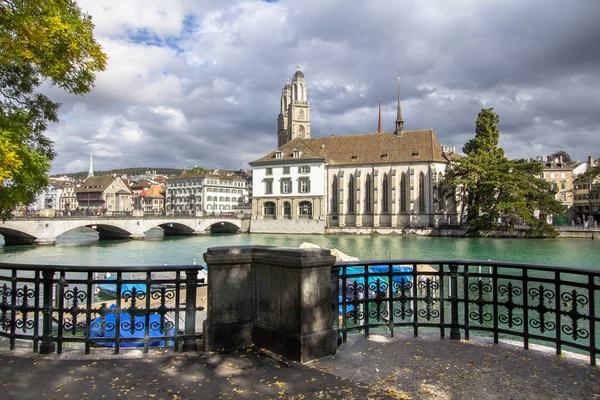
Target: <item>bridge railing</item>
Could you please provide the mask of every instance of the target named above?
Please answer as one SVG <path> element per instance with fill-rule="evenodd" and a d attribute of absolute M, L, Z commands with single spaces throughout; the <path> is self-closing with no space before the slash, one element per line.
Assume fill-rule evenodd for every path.
<path fill-rule="evenodd" d="M 78 219 L 164 219 L 188 219 L 192 218 L 201 219 L 213 219 L 217 218 L 222 219 L 244 219 L 249 218 L 248 215 L 232 213 L 203 213 L 199 212 L 194 214 L 180 212 L 174 213 L 170 212 L 166 213 L 145 213 L 140 215 L 136 215 L 131 212 L 118 212 L 96 213 L 74 212 L 67 213 L 65 212 L 59 212 L 52 216 L 48 216 L 40 215 L 38 211 L 26 214 L 13 216 L 11 220 L 16 221 L 43 220 Z"/>
<path fill-rule="evenodd" d="M 162 345 L 171 347 L 176 351 L 191 351 L 197 349 L 197 340 L 202 336 L 196 324 L 203 322 L 197 319 L 203 309 L 198 293 L 205 289 L 206 283 L 203 277 L 203 267 L 197 265 L 129 267 L 35 265 L 0 263 L 0 335 L 9 339 L 11 349 L 15 348 L 17 341 L 31 342 L 33 351 L 45 354 L 56 352 L 62 353 L 65 347 L 74 344 L 83 345 L 87 355 L 93 347 L 105 346 L 113 347 L 116 354 L 124 347 L 142 347 L 145 353 L 151 345 Z M 104 278 L 106 273 L 113 274 L 108 280 Z"/>
<path fill-rule="evenodd" d="M 441 260 L 388 260 L 384 261 L 361 261 L 336 263 L 332 271 L 332 282 L 338 282 L 338 288 L 332 289 L 335 314 L 339 316 L 339 328 L 344 342 L 350 332 L 363 332 L 367 337 L 370 333 L 383 332 L 393 335 L 396 330 L 410 328 L 416 337 L 422 330 L 438 330 L 442 338 L 449 332 L 451 339 L 469 338 L 471 332 L 492 336 L 495 343 L 502 339 L 519 339 L 527 349 L 532 343 L 553 346 L 559 356 L 564 348 L 589 355 L 591 364 L 595 365 L 600 352 L 600 271 L 496 262 Z"/>

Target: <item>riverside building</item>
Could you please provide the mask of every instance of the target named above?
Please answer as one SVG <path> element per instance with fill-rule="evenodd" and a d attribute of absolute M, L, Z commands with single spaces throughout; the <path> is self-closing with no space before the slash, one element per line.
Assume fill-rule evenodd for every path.
<path fill-rule="evenodd" d="M 398 106 L 394 132 L 382 132 L 381 108 L 377 132 L 357 134 L 311 138 L 310 111 L 304 74 L 299 69 L 291 81 L 282 89 L 277 137 L 279 147 L 249 164 L 253 167 L 253 194 L 251 231 L 257 232 L 320 233 L 337 232 L 360 233 L 401 233 L 408 229 L 432 228 L 460 222 L 453 196 L 447 196 L 439 183 L 451 158 L 456 156 L 452 148 L 442 148 L 433 130 L 405 130 L 400 101 L 400 85 L 398 81 Z"/>

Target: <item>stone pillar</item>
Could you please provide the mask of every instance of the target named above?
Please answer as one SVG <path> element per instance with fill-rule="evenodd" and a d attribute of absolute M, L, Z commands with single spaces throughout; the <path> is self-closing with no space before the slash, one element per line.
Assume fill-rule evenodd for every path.
<path fill-rule="evenodd" d="M 207 265 L 208 280 L 207 295 L 207 317 L 203 324 L 203 339 L 205 351 L 232 350 L 252 345 L 252 325 L 254 317 L 254 278 L 252 268 L 252 253 L 258 249 L 253 246 L 243 246 L 241 247 L 222 247 L 210 248 L 204 255 L 204 259 Z"/>
<path fill-rule="evenodd" d="M 296 361 L 305 362 L 335 353 L 337 345 L 337 333 L 332 323 L 331 288 L 331 268 L 336 259 L 325 249 L 282 249 L 271 247 L 250 246 L 246 247 L 210 248 L 204 256 L 208 271 L 208 295 L 207 318 L 204 324 L 204 342 L 206 351 L 231 350 L 245 347 L 252 343 Z"/>

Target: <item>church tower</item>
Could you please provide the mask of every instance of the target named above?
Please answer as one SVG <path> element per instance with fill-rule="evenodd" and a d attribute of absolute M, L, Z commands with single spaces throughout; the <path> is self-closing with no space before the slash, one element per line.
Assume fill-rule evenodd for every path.
<path fill-rule="evenodd" d="M 280 112 L 278 118 L 278 148 L 289 141 L 288 134 L 288 111 L 291 101 L 291 87 L 288 80 L 282 91 L 281 99 L 280 104 Z"/>
<path fill-rule="evenodd" d="M 396 131 L 396 135 L 401 136 L 403 135 L 404 131 L 404 121 L 402 117 L 401 105 L 400 98 L 400 78 L 398 78 L 398 106 L 397 110 Z"/>
<path fill-rule="evenodd" d="M 310 114 L 310 105 L 307 98 L 306 82 L 303 74 L 299 67 L 293 77 L 291 84 L 286 84 L 283 89 L 281 99 L 281 106 L 278 121 L 278 147 L 296 138 L 311 139 Z"/>

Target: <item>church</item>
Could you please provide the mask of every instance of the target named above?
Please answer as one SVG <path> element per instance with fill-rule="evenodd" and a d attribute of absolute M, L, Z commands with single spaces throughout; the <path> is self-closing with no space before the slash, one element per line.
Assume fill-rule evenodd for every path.
<path fill-rule="evenodd" d="M 452 196 L 448 196 L 439 183 L 450 160 L 456 156 L 452 148 L 442 147 L 433 130 L 405 130 L 400 101 L 400 83 L 398 79 L 398 102 L 395 132 L 382 132 L 381 105 L 377 132 L 311 138 L 310 107 L 304 74 L 298 69 L 282 90 L 277 127 L 277 148 L 266 155 L 250 163 L 253 168 L 252 232 L 279 233 L 405 233 L 457 224 L 458 220 L 456 205 Z"/>

